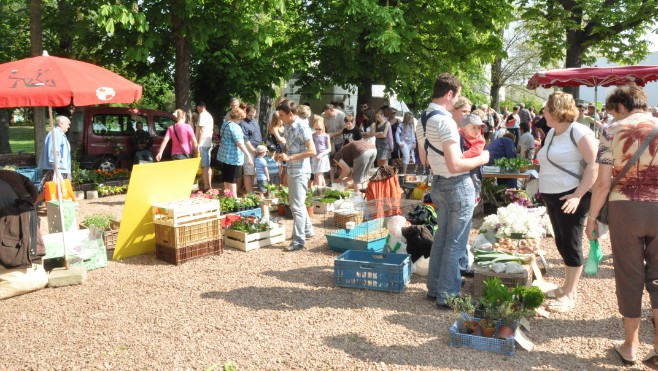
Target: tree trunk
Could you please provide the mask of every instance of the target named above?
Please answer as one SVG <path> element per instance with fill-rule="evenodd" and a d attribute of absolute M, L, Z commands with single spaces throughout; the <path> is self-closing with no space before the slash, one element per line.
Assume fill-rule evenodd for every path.
<path fill-rule="evenodd" d="M 501 81 L 501 72 L 503 59 L 498 55 L 491 66 L 491 82 L 490 95 L 491 99 L 490 106 L 496 110 L 496 112 L 500 112 L 500 102 L 499 91 L 502 86 Z"/>
<path fill-rule="evenodd" d="M 60 56 L 70 58 L 72 55 L 73 41 L 70 34 L 68 30 L 60 35 L 59 48 L 62 55 Z M 58 0 L 58 11 L 61 16 L 69 16 L 67 2 L 63 0 Z M 75 19 L 70 19 L 70 22 L 75 22 Z"/>
<path fill-rule="evenodd" d="M 4 154 L 11 153 L 11 149 L 9 139 L 9 125 L 11 116 L 12 109 L 0 109 L 0 154 Z"/>
<path fill-rule="evenodd" d="M 41 11 L 41 0 L 30 0 L 29 6 L 30 26 L 31 56 L 39 56 L 43 53 L 42 40 Z M 45 139 L 45 107 L 34 107 L 33 112 L 34 138 L 36 165 L 38 165 Z"/>
<path fill-rule="evenodd" d="M 372 83 L 373 85 L 372 79 L 368 78 L 362 78 L 359 84 L 358 99 L 357 105 L 361 105 L 361 104 L 366 103 L 370 106 L 372 105 Z M 357 107 L 356 111 L 359 112 L 358 106 Z"/>
<path fill-rule="evenodd" d="M 172 3 L 172 23 L 175 36 L 175 79 L 174 84 L 176 108 L 180 108 L 187 112 L 191 109 L 190 86 L 190 44 L 188 39 L 184 32 L 185 20 L 181 18 L 177 15 L 177 9 L 184 9 L 179 0 L 174 0 Z"/>
<path fill-rule="evenodd" d="M 577 31 L 573 31 L 569 30 L 567 33 L 567 39 L 569 47 L 566 52 L 565 68 L 578 68 L 582 66 L 582 57 L 584 50 L 579 39 Z M 579 87 L 565 87 L 564 90 L 565 92 L 573 95 L 575 101 L 578 102 L 579 98 Z"/>

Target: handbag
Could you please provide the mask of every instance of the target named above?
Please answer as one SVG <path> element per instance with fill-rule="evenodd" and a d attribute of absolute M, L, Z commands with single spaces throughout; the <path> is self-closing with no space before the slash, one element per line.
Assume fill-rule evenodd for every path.
<path fill-rule="evenodd" d="M 658 132 L 658 125 L 654 125 L 653 129 L 649 134 L 647 138 L 642 142 L 633 156 L 626 164 L 613 180 L 611 183 L 608 195 L 611 191 L 615 187 L 622 177 L 637 161 L 642 153 L 644 152 L 655 136 Z M 600 210 L 596 220 L 604 224 L 608 225 L 608 213 L 609 195 Z"/>

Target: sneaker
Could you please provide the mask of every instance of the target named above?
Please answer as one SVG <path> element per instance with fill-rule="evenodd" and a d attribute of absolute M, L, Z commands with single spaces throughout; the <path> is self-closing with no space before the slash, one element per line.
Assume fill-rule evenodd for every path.
<path fill-rule="evenodd" d="M 304 249 L 304 246 L 293 243 L 289 245 L 285 247 L 284 246 L 284 251 L 293 251 L 300 250 Z"/>

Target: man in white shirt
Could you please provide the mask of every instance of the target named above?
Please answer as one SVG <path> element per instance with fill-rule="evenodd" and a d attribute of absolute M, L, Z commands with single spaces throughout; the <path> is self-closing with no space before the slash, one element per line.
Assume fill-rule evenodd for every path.
<path fill-rule="evenodd" d="M 332 104 L 326 104 L 323 109 L 323 113 L 321 115 L 324 120 L 325 128 L 325 132 L 331 137 L 337 136 L 342 130 L 344 126 L 345 113 L 339 110 Z M 332 145 L 334 148 L 330 155 L 330 162 L 332 165 L 330 168 L 330 178 L 332 182 L 334 181 L 335 167 L 333 164 L 333 154 L 339 151 L 342 146 L 342 142 L 338 141 L 332 141 Z"/>
<path fill-rule="evenodd" d="M 435 301 L 438 308 L 447 308 L 448 296 L 460 294 L 461 284 L 460 263 L 467 254 L 467 245 L 476 197 L 473 183 L 469 174 L 470 170 L 486 164 L 489 160 L 489 152 L 485 149 L 480 156 L 469 158 L 462 158 L 458 127 L 450 113 L 461 92 L 461 84 L 457 78 L 446 72 L 438 76 L 434 85 L 432 102 L 422 116 L 421 123 L 416 129 L 416 134 L 421 162 L 429 163 L 435 176 L 432 181 L 431 199 L 437 210 L 438 224 L 431 251 L 427 286 L 428 290 L 427 299 Z"/>
<path fill-rule="evenodd" d="M 214 125 L 214 121 L 213 118 L 207 110 L 204 102 L 197 102 L 196 109 L 199 115 L 199 121 L 196 129 L 197 141 L 199 144 L 199 151 L 201 159 L 202 173 L 204 185 L 204 192 L 208 190 L 212 189 L 212 170 L 210 166 L 212 145 L 212 137 Z"/>

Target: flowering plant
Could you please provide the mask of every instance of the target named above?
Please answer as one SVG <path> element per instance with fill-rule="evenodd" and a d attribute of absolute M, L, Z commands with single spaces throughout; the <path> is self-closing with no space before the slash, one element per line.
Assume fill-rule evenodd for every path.
<path fill-rule="evenodd" d="M 241 218 L 233 222 L 228 228 L 232 230 L 243 232 L 246 234 L 250 234 L 254 233 L 263 232 L 271 229 L 268 223 L 261 224 L 257 222 L 257 218 L 253 217 L 241 217 Z"/>
<path fill-rule="evenodd" d="M 505 196 L 506 203 L 510 204 L 513 203 L 526 207 L 534 205 L 526 191 L 522 189 L 512 188 L 508 188 L 510 189 L 506 189 L 504 194 Z"/>
<path fill-rule="evenodd" d="M 505 207 L 498 208 L 497 214 L 494 214 L 486 216 L 481 227 L 481 232 L 485 233 L 492 231 L 498 238 L 513 237 L 519 236 L 523 238 L 541 238 L 546 234 L 545 221 L 543 217 L 546 212 L 545 207 L 540 207 L 532 209 L 528 209 L 515 203 L 512 203 Z"/>

